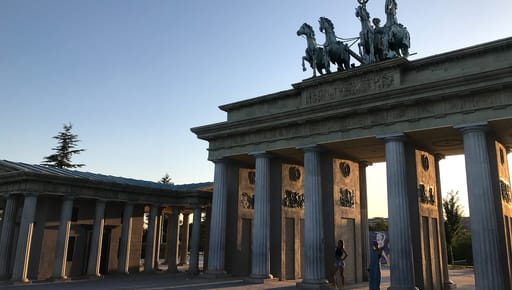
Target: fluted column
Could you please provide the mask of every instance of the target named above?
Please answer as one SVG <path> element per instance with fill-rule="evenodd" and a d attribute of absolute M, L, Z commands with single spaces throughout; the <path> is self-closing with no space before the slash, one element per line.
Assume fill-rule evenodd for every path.
<path fill-rule="evenodd" d="M 415 289 L 414 264 L 412 245 L 412 238 L 411 234 L 409 208 L 407 186 L 407 175 L 405 146 L 406 136 L 385 137 L 386 168 L 387 176 L 388 204 L 389 226 L 389 233 L 393 255 L 393 260 L 391 264 L 390 290 Z"/>
<path fill-rule="evenodd" d="M 66 264 L 68 247 L 68 243 L 71 224 L 71 220 L 73 205 L 73 197 L 65 196 L 62 201 L 61 212 L 59 227 L 54 260 L 53 267 L 52 277 L 56 279 L 66 279 Z"/>
<path fill-rule="evenodd" d="M 474 263 L 475 269 L 475 289 L 488 289 L 499 290 L 510 289 L 504 274 L 509 270 L 504 268 L 504 264 L 502 263 L 503 255 L 500 251 L 501 247 L 499 239 L 504 237 L 499 236 L 499 226 L 497 218 L 502 213 L 498 211 L 495 197 L 498 193 L 493 192 L 493 180 L 486 133 L 487 126 L 483 125 L 478 125 L 461 128 L 458 128 L 463 135 L 466 171 L 469 205 L 471 216 L 471 231 Z"/>
<path fill-rule="evenodd" d="M 172 212 L 168 215 L 167 234 L 167 254 L 168 272 L 174 273 L 178 272 L 177 265 L 177 245 L 178 235 L 179 211 L 179 207 L 173 207 Z"/>
<path fill-rule="evenodd" d="M 446 238 L 444 218 L 443 203 L 440 172 L 440 168 L 439 163 L 445 157 L 440 154 L 436 154 L 435 157 L 436 182 L 437 190 L 437 197 L 436 195 L 439 218 L 439 225 L 440 229 L 439 238 L 441 242 L 441 248 L 440 246 L 441 254 L 442 277 L 443 289 L 452 289 L 456 288 L 456 284 L 450 280 L 449 276 L 448 265 L 448 256 L 447 251 Z"/>
<path fill-rule="evenodd" d="M 304 195 L 305 199 L 304 212 L 304 220 L 305 232 L 304 239 L 305 263 L 304 277 L 302 282 L 297 286 L 302 287 L 323 287 L 327 285 L 325 266 L 325 240 L 323 228 L 322 191 L 321 183 L 322 179 L 321 174 L 321 154 L 318 147 L 317 146 L 304 148 Z"/>
<path fill-rule="evenodd" d="M 225 161 L 215 161 L 214 180 L 214 186 L 212 200 L 212 207 L 211 224 L 209 246 L 209 252 L 207 272 L 212 275 L 224 274 L 225 270 L 225 243 L 226 221 L 227 193 L 227 165 Z"/>
<path fill-rule="evenodd" d="M 155 248 L 154 252 L 153 269 L 157 271 L 159 270 L 160 260 L 160 251 L 162 238 L 163 220 L 163 216 L 161 212 L 161 208 L 158 208 L 157 212 L 155 234 L 155 243 L 154 248 Z"/>
<path fill-rule="evenodd" d="M 15 281 L 28 282 L 27 275 L 30 256 L 30 251 L 32 239 L 32 235 L 37 203 L 37 194 L 25 194 L 24 202 L 17 243 L 17 246 L 11 281 Z"/>
<path fill-rule="evenodd" d="M 189 227 L 190 229 L 189 220 L 189 215 L 191 214 L 183 212 L 183 216 L 182 233 L 181 241 L 179 249 L 180 259 L 179 265 L 186 265 L 187 263 L 187 258 L 189 242 Z"/>
<path fill-rule="evenodd" d="M 256 159 L 255 189 L 254 218 L 253 233 L 252 237 L 253 241 L 252 248 L 252 271 L 249 277 L 252 279 L 262 283 L 264 279 L 270 278 L 270 155 L 266 153 L 259 153 L 254 155 Z"/>
<path fill-rule="evenodd" d="M 14 225 L 16 209 L 16 198 L 12 195 L 8 195 L 7 198 L 4 210 L 4 214 L 1 234 L 0 239 L 0 279 L 7 279 L 9 275 L 10 261 L 11 252 L 12 248 L 12 243 L 14 231 Z"/>
<path fill-rule="evenodd" d="M 368 281 L 368 271 L 365 270 L 369 268 L 369 239 L 368 216 L 368 210 L 367 187 L 367 181 L 366 170 L 370 163 L 365 161 L 361 161 L 363 162 L 359 162 L 359 174 L 360 196 L 360 205 L 361 223 L 361 227 L 362 255 L 361 260 L 363 264 L 362 267 L 362 281 Z"/>
<path fill-rule="evenodd" d="M 100 268 L 101 254 L 102 243 L 103 239 L 104 223 L 104 217 L 105 213 L 106 201 L 104 200 L 97 200 L 95 210 L 95 216 L 91 241 L 87 272 L 88 275 L 91 276 L 98 277 L 102 275 L 99 272 Z"/>
<path fill-rule="evenodd" d="M 146 244 L 144 264 L 144 270 L 146 273 L 153 272 L 154 268 L 155 248 L 156 231 L 157 223 L 158 206 L 152 204 L 151 207 L 149 217 L 149 221 L 146 239 Z"/>
<path fill-rule="evenodd" d="M 189 268 L 189 272 L 193 274 L 199 274 L 199 253 L 200 237 L 201 211 L 203 210 L 198 206 L 194 208 L 193 215 L 193 220 L 191 240 L 190 261 Z"/>
<path fill-rule="evenodd" d="M 129 264 L 131 241 L 133 219 L 134 203 L 127 202 L 124 206 L 122 221 L 121 238 L 119 249 L 118 272 L 120 273 L 129 274 Z"/>

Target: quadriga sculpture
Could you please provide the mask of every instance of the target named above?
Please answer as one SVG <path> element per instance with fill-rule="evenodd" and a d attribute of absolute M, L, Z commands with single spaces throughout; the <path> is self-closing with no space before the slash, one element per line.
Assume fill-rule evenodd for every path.
<path fill-rule="evenodd" d="M 309 62 L 310 65 L 313 71 L 313 76 L 317 76 L 316 75 L 317 70 L 322 76 L 324 73 L 330 73 L 329 61 L 325 52 L 323 48 L 318 46 L 316 42 L 315 35 L 313 28 L 309 24 L 303 23 L 297 32 L 297 35 L 300 36 L 305 35 L 307 42 L 307 47 L 305 51 L 305 56 L 302 57 L 302 63 L 303 71 L 306 71 L 305 61 Z"/>
<path fill-rule="evenodd" d="M 350 68 L 350 58 L 349 49 L 348 45 L 339 40 L 338 41 L 334 31 L 334 26 L 330 19 L 324 17 L 320 17 L 319 20 L 320 28 L 319 26 L 320 31 L 324 33 L 326 38 L 324 45 L 324 49 L 327 54 L 329 61 L 334 64 L 338 66 L 338 71 L 347 70 Z"/>

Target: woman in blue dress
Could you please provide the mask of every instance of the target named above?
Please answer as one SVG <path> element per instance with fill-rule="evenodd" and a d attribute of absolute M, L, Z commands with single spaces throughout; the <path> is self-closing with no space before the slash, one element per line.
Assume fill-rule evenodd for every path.
<path fill-rule="evenodd" d="M 369 274 L 369 290 L 380 290 L 381 274 L 380 261 L 382 254 L 382 248 L 380 248 L 378 243 L 377 241 L 373 241 L 373 245 L 372 250 L 370 255 Z"/>

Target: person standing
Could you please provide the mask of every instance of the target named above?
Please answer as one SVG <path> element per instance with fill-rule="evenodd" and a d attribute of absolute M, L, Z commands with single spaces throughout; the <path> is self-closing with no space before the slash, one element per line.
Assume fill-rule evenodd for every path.
<path fill-rule="evenodd" d="M 369 290 L 380 290 L 381 276 L 380 260 L 382 255 L 382 247 L 379 247 L 379 243 L 377 241 L 373 241 L 373 245 L 372 250 L 370 254 L 369 273 Z"/>
<path fill-rule="evenodd" d="M 344 260 L 349 256 L 344 248 L 344 241 L 342 240 L 338 240 L 337 246 L 335 250 L 335 262 L 336 270 L 334 274 L 334 279 L 336 288 L 340 289 L 340 288 L 344 287 L 345 282 L 344 275 L 344 268 L 345 264 Z"/>

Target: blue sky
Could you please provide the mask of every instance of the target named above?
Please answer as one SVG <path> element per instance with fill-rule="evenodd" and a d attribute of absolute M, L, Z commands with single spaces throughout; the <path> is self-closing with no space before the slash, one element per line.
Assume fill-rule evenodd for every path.
<path fill-rule="evenodd" d="M 168 173 L 176 184 L 213 180 L 213 165 L 207 161 L 207 143 L 197 139 L 189 129 L 193 127 L 223 121 L 227 117 L 217 106 L 286 89 L 311 75 L 311 71 L 303 72 L 300 65 L 306 42 L 295 34 L 301 23 L 308 22 L 316 29 L 318 42 L 323 43 L 323 35 L 318 32 L 318 18 L 324 15 L 333 21 L 338 37 L 353 37 L 359 34 L 360 24 L 354 13 L 357 0 L 268 0 L 252 1 L 230 0 L 207 1 L 191 0 L 146 1 L 120 0 L 1 0 L 0 5 L 0 98 L 1 102 L 0 127 L 0 159 L 39 164 L 56 144 L 52 137 L 69 121 L 82 141 L 79 145 L 87 150 L 73 160 L 77 163 L 86 163 L 82 170 L 155 181 Z M 512 36 L 512 0 L 447 0 L 413 1 L 398 1 L 398 20 L 407 27 L 411 35 L 411 52 L 418 53 L 410 59 L 416 59 L 501 38 Z M 369 186 L 377 201 L 384 196 L 381 165 L 369 170 L 375 181 Z M 370 0 L 368 6 L 371 16 L 385 19 L 384 0 Z"/>

